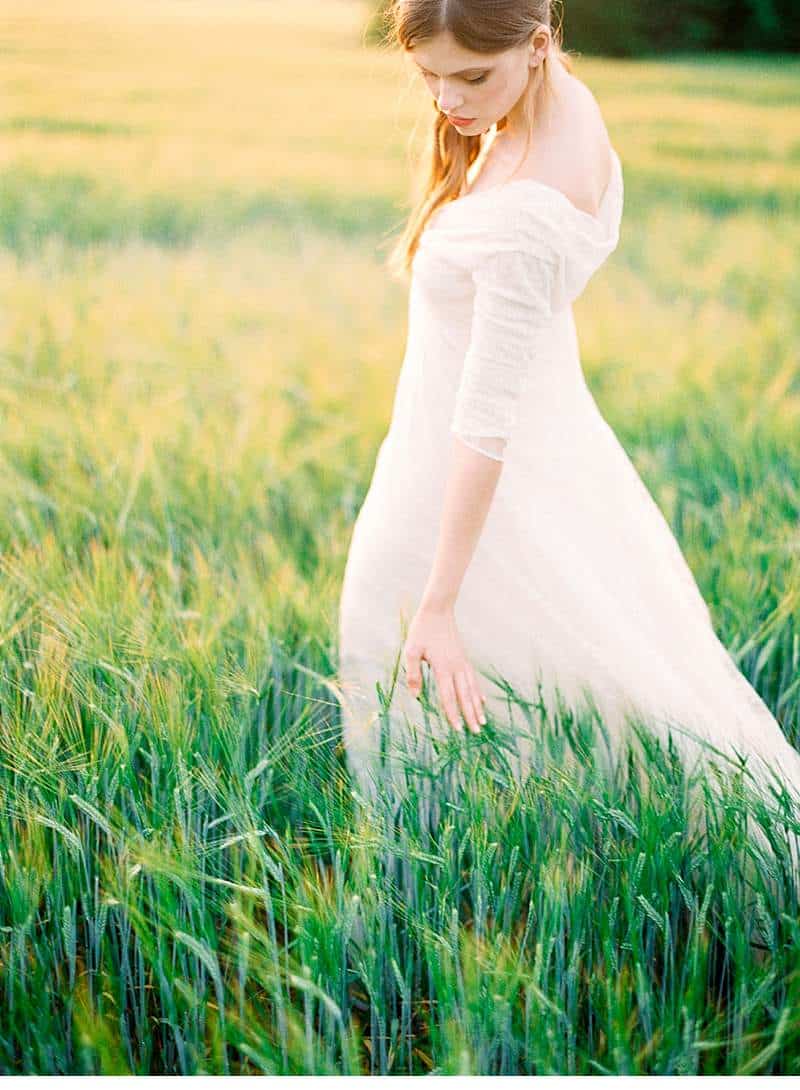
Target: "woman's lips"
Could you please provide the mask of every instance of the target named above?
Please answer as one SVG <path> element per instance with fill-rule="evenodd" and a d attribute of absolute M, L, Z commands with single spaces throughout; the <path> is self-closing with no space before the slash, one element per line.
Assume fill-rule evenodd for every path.
<path fill-rule="evenodd" d="M 455 125 L 464 126 L 472 123 L 477 119 L 473 118 L 466 118 L 458 117 L 447 115 L 448 119 L 451 123 Z"/>

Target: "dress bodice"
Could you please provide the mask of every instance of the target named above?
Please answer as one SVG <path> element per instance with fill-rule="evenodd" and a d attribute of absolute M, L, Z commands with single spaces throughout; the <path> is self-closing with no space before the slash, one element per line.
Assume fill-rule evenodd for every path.
<path fill-rule="evenodd" d="M 516 179 L 450 200 L 435 211 L 422 234 L 419 249 L 421 265 L 428 258 L 443 260 L 449 265 L 466 266 L 493 248 L 531 247 L 534 251 L 558 260 L 559 270 L 554 284 L 553 311 L 576 300 L 593 274 L 618 245 L 624 198 L 623 168 L 616 150 L 611 147 L 611 175 L 595 216 L 580 209 L 558 188 L 533 178 Z"/>
<path fill-rule="evenodd" d="M 516 429 L 526 384 L 545 374 L 547 352 L 569 359 L 565 346 L 571 336 L 569 307 L 618 243 L 623 201 L 623 183 L 620 159 L 612 147 L 612 173 L 595 216 L 576 207 L 562 191 L 536 179 L 523 178 L 458 197 L 439 207 L 428 221 L 413 261 L 409 314 L 409 343 L 438 370 L 447 366 L 447 360 L 455 361 L 460 371 L 450 427 L 469 445 L 494 458 L 503 461 L 506 444 Z M 559 383 L 568 384 L 576 374 L 563 365 Z"/>

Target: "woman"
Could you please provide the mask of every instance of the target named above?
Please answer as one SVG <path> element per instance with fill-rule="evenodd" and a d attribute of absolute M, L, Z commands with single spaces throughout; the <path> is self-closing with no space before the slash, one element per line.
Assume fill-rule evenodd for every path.
<path fill-rule="evenodd" d="M 690 767 L 704 753 L 735 761 L 741 754 L 760 784 L 772 781 L 771 768 L 795 788 L 800 787 L 800 757 L 714 633 L 710 614 L 668 524 L 600 412 L 583 378 L 571 304 L 618 244 L 623 202 L 623 172 L 592 94 L 574 75 L 552 27 L 547 0 L 399 0 L 392 10 L 394 35 L 435 97 L 429 182 L 393 255 L 401 268 L 411 269 L 407 343 L 389 429 L 378 454 L 371 486 L 353 531 L 340 602 L 340 677 L 343 693 L 343 731 L 348 760 L 366 794 L 380 773 L 381 722 L 389 724 L 389 770 L 403 779 L 394 757 L 402 750 L 431 759 L 430 736 L 465 727 L 474 732 L 504 713 L 503 681 L 528 700 L 598 710 L 614 755 L 630 722 L 646 719 L 666 745 L 669 736 Z M 443 718 L 421 718 L 422 661 L 428 664 Z M 522 736 L 517 751 L 523 769 L 532 752 Z"/>

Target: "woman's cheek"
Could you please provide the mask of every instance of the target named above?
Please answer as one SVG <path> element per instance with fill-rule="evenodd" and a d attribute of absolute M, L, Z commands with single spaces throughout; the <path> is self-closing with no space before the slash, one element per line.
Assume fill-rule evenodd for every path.
<path fill-rule="evenodd" d="M 516 89 L 508 78 L 502 80 L 501 86 L 497 93 L 496 102 L 499 109 L 504 113 L 511 109 L 519 97 L 520 92 L 516 94 Z"/>

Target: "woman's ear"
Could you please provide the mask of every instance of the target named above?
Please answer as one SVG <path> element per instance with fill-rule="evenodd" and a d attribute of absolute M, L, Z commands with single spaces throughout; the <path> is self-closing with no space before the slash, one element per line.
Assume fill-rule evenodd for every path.
<path fill-rule="evenodd" d="M 539 32 L 532 37 L 530 44 L 530 51 L 529 66 L 534 67 L 539 65 L 546 55 L 549 42 L 549 35 L 542 34 L 543 40 L 537 46 L 536 41 Z"/>

